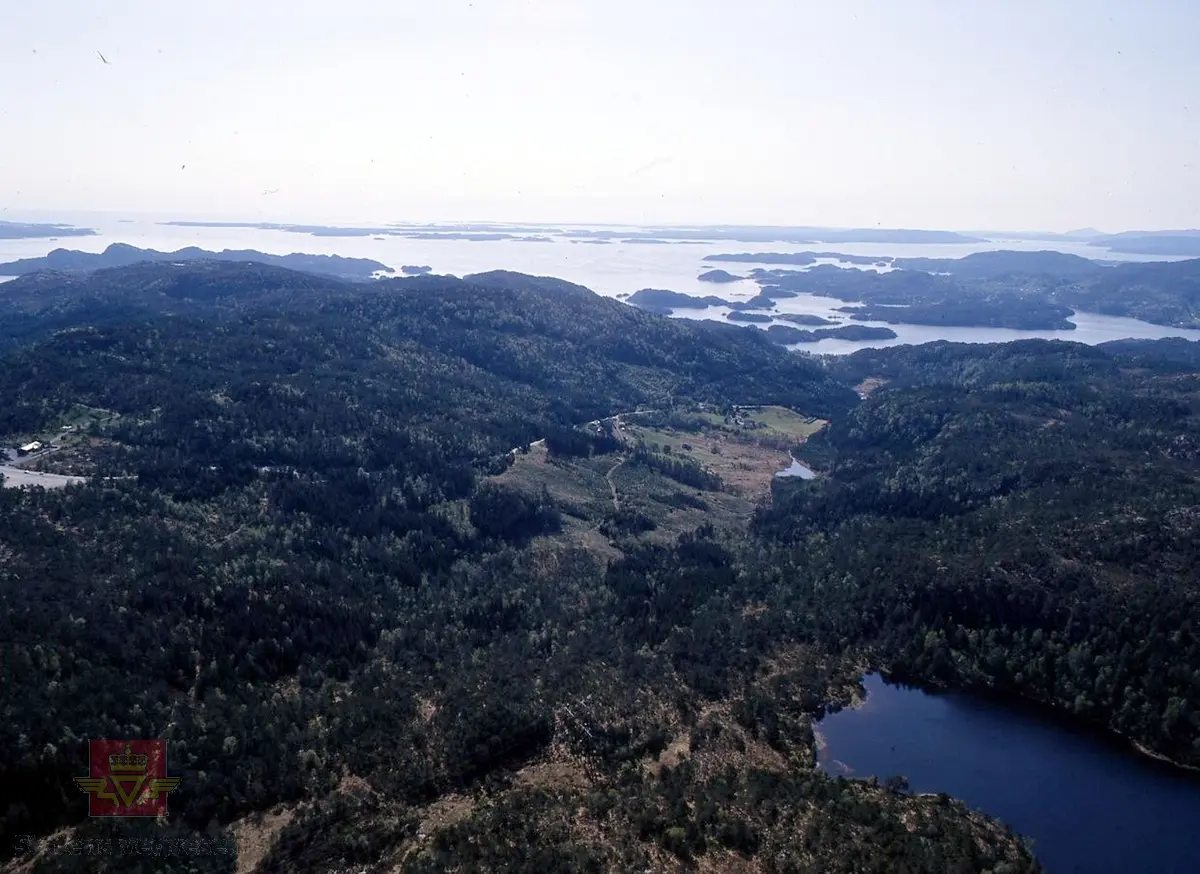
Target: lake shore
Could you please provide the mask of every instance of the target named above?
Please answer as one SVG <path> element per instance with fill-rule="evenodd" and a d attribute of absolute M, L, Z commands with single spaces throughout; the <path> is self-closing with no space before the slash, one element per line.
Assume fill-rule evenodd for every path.
<path fill-rule="evenodd" d="M 1035 854 L 1049 872 L 1077 871 L 1092 874 L 1126 874 L 1130 871 L 1189 871 L 1200 852 L 1200 833 L 1178 826 L 1200 817 L 1200 783 L 1189 768 L 1180 768 L 1147 750 L 1130 751 L 1130 742 L 1029 700 L 890 681 L 879 672 L 863 677 L 866 706 L 848 706 L 813 724 L 819 767 L 830 775 L 862 780 L 903 775 L 915 797 L 949 795 L 1034 840 Z"/>
<path fill-rule="evenodd" d="M 1138 758 L 1148 759 L 1181 772 L 1200 775 L 1200 767 L 1184 764 L 1155 751 L 1129 736 L 1096 722 L 1084 719 L 1039 699 L 1013 692 L 999 690 L 989 686 L 954 686 L 934 681 L 920 681 L 900 679 L 881 668 L 877 673 L 889 685 L 920 690 L 926 694 L 939 695 L 954 694 L 978 698 L 1100 739 L 1118 750 L 1131 748 Z M 853 706 L 861 707 L 865 700 Z"/>

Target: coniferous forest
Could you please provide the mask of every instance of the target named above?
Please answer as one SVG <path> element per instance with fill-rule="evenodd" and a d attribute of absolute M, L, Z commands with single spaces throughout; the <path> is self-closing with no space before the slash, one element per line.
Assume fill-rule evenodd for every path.
<path fill-rule="evenodd" d="M 917 683 L 1027 699 L 1183 764 L 1200 765 L 1200 553 L 1200 364 L 1190 344 L 1021 342 L 986 347 L 937 343 L 821 360 L 785 352 L 754 329 L 660 318 L 563 282 L 504 273 L 349 283 L 260 265 L 194 262 L 23 277 L 0 287 L 0 446 L 42 439 L 61 445 L 28 467 L 87 479 L 63 489 L 0 489 L 0 854 L 31 871 L 471 871 L 1038 872 L 1030 850 L 1005 827 L 945 796 L 916 796 L 897 782 L 836 779 L 815 767 L 814 720 L 855 700 L 862 672 L 876 667 Z M 89 738 L 165 738 L 170 772 L 182 779 L 164 823 L 91 819 L 73 777 L 86 774 Z M 757 493 L 713 469 L 731 450 L 730 409 L 770 404 L 829 424 L 790 449 L 819 474 L 813 481 L 767 477 Z M 690 422 L 709 463 L 637 439 L 621 417 L 643 411 Z M 79 843 L 152 838 L 168 848 L 158 856 L 78 853 Z M 236 849 L 224 854 L 170 853 L 170 841 L 202 835 Z"/>

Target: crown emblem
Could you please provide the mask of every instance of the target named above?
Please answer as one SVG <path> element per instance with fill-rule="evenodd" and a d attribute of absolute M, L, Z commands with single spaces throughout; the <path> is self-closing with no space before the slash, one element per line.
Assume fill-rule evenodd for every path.
<path fill-rule="evenodd" d="M 74 778 L 80 789 L 89 795 L 89 812 L 91 816 L 166 816 L 166 796 L 180 784 L 180 778 L 166 776 L 166 744 L 162 739 L 126 741 L 106 740 L 91 740 L 89 756 L 91 775 Z"/>
<path fill-rule="evenodd" d="M 113 753 L 108 756 L 109 772 L 113 774 L 144 774 L 148 771 L 149 757 L 140 753 L 136 754 L 132 753 L 131 744 L 126 743 L 124 753 Z"/>

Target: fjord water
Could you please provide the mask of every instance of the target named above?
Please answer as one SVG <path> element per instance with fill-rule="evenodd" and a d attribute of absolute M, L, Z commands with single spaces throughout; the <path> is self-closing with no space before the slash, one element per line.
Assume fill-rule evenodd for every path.
<path fill-rule="evenodd" d="M 1051 248 L 1100 260 L 1174 260 L 1132 255 L 1118 255 L 1079 242 L 994 239 L 988 242 L 967 244 L 794 244 L 721 241 L 653 244 L 623 241 L 595 245 L 567 238 L 560 229 L 548 229 L 540 241 L 428 239 L 394 236 L 329 237 L 259 228 L 195 227 L 161 224 L 162 217 L 130 219 L 93 215 L 33 217 L 29 219 L 63 221 L 97 229 L 97 236 L 44 239 L 0 240 L 0 263 L 20 258 L 39 257 L 58 247 L 98 253 L 114 242 L 169 252 L 189 245 L 209 249 L 253 249 L 272 254 L 299 252 L 371 258 L 397 269 L 406 264 L 430 265 L 434 272 L 459 275 L 502 269 L 569 280 L 611 297 L 645 288 L 662 288 L 697 296 L 714 295 L 741 302 L 759 294 L 759 286 L 751 280 L 716 285 L 698 280 L 697 275 L 718 265 L 703 260 L 706 255 L 733 252 L 832 250 L 851 255 L 888 256 L 963 257 L 973 252 L 1000 249 L 1032 251 Z M 990 343 L 1033 338 L 1058 339 L 1095 345 L 1113 339 L 1179 337 L 1200 341 L 1200 331 L 1171 328 L 1130 319 L 1076 312 L 1075 330 L 1027 331 L 993 328 L 910 325 L 888 325 L 898 336 L 890 340 L 855 341 L 830 338 L 792 348 L 816 354 L 845 354 L 861 349 L 946 339 L 959 342 Z M 810 295 L 776 301 L 776 313 L 818 315 L 846 325 L 845 301 Z M 711 307 L 699 310 L 677 310 L 674 316 L 726 321 L 727 307 Z M 732 271 L 744 275 L 754 264 L 726 264 Z M 882 327 L 880 322 L 856 323 Z"/>
<path fill-rule="evenodd" d="M 935 694 L 885 683 L 879 675 L 864 678 L 868 695 L 864 705 L 828 716 L 816 727 L 824 742 L 819 761 L 828 772 L 859 778 L 904 775 L 915 793 L 947 793 L 1009 824 L 1018 833 L 1033 840 L 1033 850 L 1050 874 L 1192 874 L 1200 870 L 1200 777 L 1147 758 L 1116 742 L 1033 714 L 958 693 Z"/>

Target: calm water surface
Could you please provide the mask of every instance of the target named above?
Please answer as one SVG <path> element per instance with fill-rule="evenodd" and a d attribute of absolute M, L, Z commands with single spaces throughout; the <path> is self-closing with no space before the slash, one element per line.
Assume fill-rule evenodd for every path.
<path fill-rule="evenodd" d="M 816 473 L 811 469 L 792 457 L 791 464 L 786 468 L 777 472 L 774 476 L 785 477 L 796 477 L 806 480 L 810 480 L 816 478 Z"/>
<path fill-rule="evenodd" d="M 56 239 L 0 240 L 0 262 L 44 255 L 57 247 L 97 252 L 116 242 L 167 251 L 193 245 L 211 250 L 248 248 L 275 254 L 298 252 L 372 258 L 397 269 L 406 264 L 430 265 L 434 272 L 460 275 L 499 269 L 567 279 L 608 297 L 631 293 L 642 288 L 663 288 L 698 296 L 713 295 L 740 302 L 759 294 L 759 285 L 749 280 L 720 285 L 697 280 L 699 273 L 719 266 L 741 276 L 757 265 L 703 262 L 705 255 L 734 252 L 834 251 L 854 255 L 883 256 L 963 257 L 976 251 L 1056 249 L 1100 260 L 1179 260 L 1115 254 L 1080 243 L 998 239 L 978 244 L 829 244 L 811 245 L 733 242 L 644 244 L 620 242 L 599 245 L 577 242 L 556 234 L 548 242 L 427 240 L 398 237 L 332 237 L 250 228 L 179 227 L 161 224 L 161 220 L 194 217 L 178 216 L 149 217 L 108 214 L 24 216 L 30 220 L 57 221 L 98 229 L 98 236 Z M 1076 331 L 1025 331 L 909 325 L 888 325 L 899 335 L 891 341 L 851 341 L 830 339 L 791 348 L 818 354 L 847 354 L 858 349 L 944 340 L 989 343 L 1036 337 L 1062 339 L 1091 344 L 1128 337 L 1139 338 L 1183 337 L 1200 341 L 1200 332 L 1157 326 L 1131 319 L 1079 313 L 1072 318 Z M 777 301 L 776 312 L 817 314 L 844 324 L 883 325 L 875 322 L 855 323 L 837 310 L 847 302 L 811 295 Z M 676 317 L 724 320 L 729 308 L 713 307 L 706 310 L 679 311 Z"/>
<path fill-rule="evenodd" d="M 987 701 L 960 694 L 928 694 L 920 690 L 886 684 L 877 674 L 864 679 L 869 694 L 863 707 L 828 716 L 816 728 L 826 742 L 819 761 L 828 772 L 856 777 L 904 775 L 914 792 L 946 792 L 1008 823 L 1019 833 L 1033 839 L 1033 849 L 1050 874 L 1195 874 L 1200 871 L 1200 778 L 1162 765 L 1097 736 Z"/>

